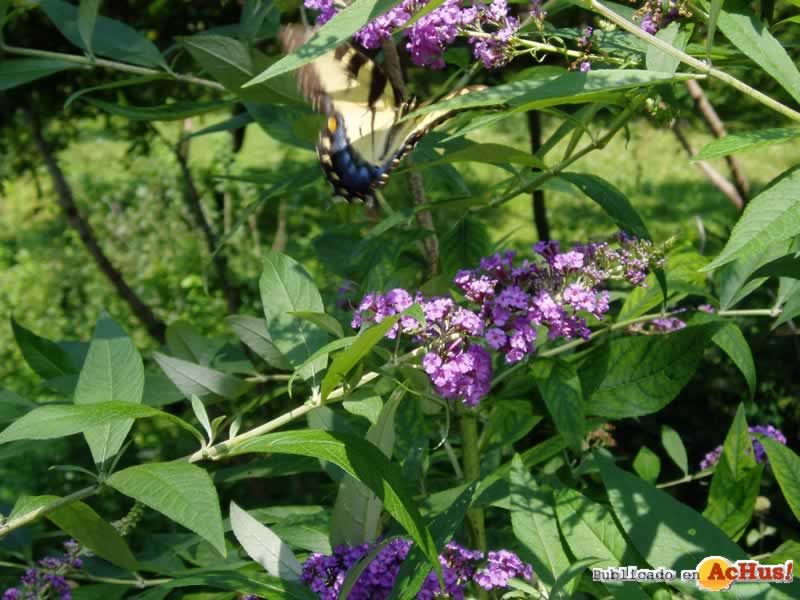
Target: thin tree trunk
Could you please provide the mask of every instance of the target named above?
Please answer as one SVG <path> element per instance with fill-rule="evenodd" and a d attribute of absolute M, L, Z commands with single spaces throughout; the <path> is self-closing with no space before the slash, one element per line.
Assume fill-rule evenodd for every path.
<path fill-rule="evenodd" d="M 709 129 L 715 137 L 720 138 L 725 137 L 727 134 L 723 123 L 698 82 L 694 80 L 687 80 L 686 85 L 688 90 L 705 121 Z M 738 160 L 734 156 L 730 155 L 725 157 L 735 188 L 745 205 L 749 197 L 749 183 Z"/>
<path fill-rule="evenodd" d="M 707 161 L 696 161 L 695 164 L 702 170 L 704 174 L 734 205 L 740 212 L 743 208 L 744 204 L 744 200 L 735 186 L 712 166 Z M 695 154 L 688 140 L 685 136 L 677 120 L 676 119 L 672 128 L 677 138 L 689 156 L 691 157 Z"/>
<path fill-rule="evenodd" d="M 436 275 L 440 272 L 440 257 L 439 242 L 436 232 L 431 212 L 426 210 L 416 212 L 416 218 L 419 226 L 432 232 L 421 241 L 429 264 L 431 276 Z M 384 54 L 386 72 L 392 85 L 398 90 L 404 101 L 408 98 L 408 92 L 404 81 L 398 53 L 393 41 L 389 39 L 383 42 L 382 46 Z M 422 175 L 417 171 L 408 171 L 408 182 L 413 202 L 415 206 L 423 205 L 427 202 Z M 408 157 L 406 161 L 413 165 Z"/>
<path fill-rule="evenodd" d="M 38 115 L 32 109 L 25 109 L 31 123 L 33 139 L 44 161 L 53 184 L 58 202 L 70 226 L 75 229 L 84 245 L 99 267 L 144 326 L 148 333 L 160 343 L 164 344 L 166 326 L 142 300 L 128 284 L 121 273 L 111 262 L 98 243 L 95 233 L 89 222 L 80 214 L 71 189 L 58 163 L 54 153 L 44 137 Z"/>
<path fill-rule="evenodd" d="M 532 192 L 532 208 L 534 224 L 536 228 L 539 241 L 546 241 L 550 240 L 550 228 L 546 211 L 544 190 L 537 189 Z M 541 120 L 539 111 L 532 110 L 527 112 L 528 124 L 531 147 L 531 151 L 534 155 L 541 147 L 542 141 Z M 535 172 L 539 169 L 533 169 Z"/>
<path fill-rule="evenodd" d="M 175 146 L 174 153 L 182 174 L 185 188 L 184 199 L 186 204 L 196 223 L 202 230 L 205 238 L 209 253 L 213 253 L 218 247 L 218 239 L 203 209 L 200 195 L 188 164 L 188 142 L 182 142 Z M 240 298 L 238 290 L 229 280 L 227 259 L 222 252 L 217 252 L 212 260 L 217 276 L 218 282 L 225 296 L 228 312 L 233 315 L 240 307 Z"/>

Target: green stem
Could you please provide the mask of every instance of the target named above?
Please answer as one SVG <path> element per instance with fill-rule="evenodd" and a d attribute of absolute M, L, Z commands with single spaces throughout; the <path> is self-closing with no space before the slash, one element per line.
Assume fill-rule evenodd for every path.
<path fill-rule="evenodd" d="M 800 113 L 792 109 L 730 75 L 674 47 L 668 43 L 646 32 L 639 27 L 596 0 L 588 0 L 588 7 L 626 31 L 643 40 L 700 72 L 723 82 L 794 121 L 800 121 Z"/>
<path fill-rule="evenodd" d="M 31 511 L 19 517 L 10 520 L 0 525 L 0 539 L 12 531 L 37 520 L 41 517 L 61 507 L 84 499 L 97 493 L 100 488 L 100 485 L 93 485 L 81 489 L 67 496 L 62 497 L 48 504 Z"/>
<path fill-rule="evenodd" d="M 463 469 L 465 481 L 469 482 L 481 480 L 480 467 L 479 440 L 476 414 L 470 410 L 462 413 L 460 417 L 460 425 L 462 436 Z M 467 517 L 470 527 L 473 547 L 483 552 L 487 552 L 487 544 L 485 528 L 485 518 L 483 509 L 475 509 L 468 510 Z"/>
<path fill-rule="evenodd" d="M 472 209 L 474 211 L 490 209 L 505 203 L 521 194 L 530 192 L 538 188 L 548 180 L 558 175 L 575 162 L 584 156 L 595 150 L 604 148 L 620 129 L 631 119 L 639 105 L 637 102 L 622 111 L 611 124 L 608 131 L 604 135 L 588 144 L 577 152 L 550 168 L 539 172 L 531 179 L 521 184 L 509 192 L 493 200 L 481 207 Z"/>
<path fill-rule="evenodd" d="M 678 479 L 656 485 L 655 487 L 662 489 L 671 487 L 708 477 L 713 475 L 713 471 L 703 471 L 696 473 L 692 475 L 687 475 L 683 477 Z"/>
<path fill-rule="evenodd" d="M 185 75 L 158 70 L 100 58 L 90 58 L 73 54 L 54 52 L 7 45 L 0 42 L 0 49 L 5 53 L 22 56 L 54 59 L 90 67 L 101 67 L 123 72 L 140 75 L 161 76 L 165 78 L 194 84 L 218 90 L 224 91 L 225 87 L 217 82 L 189 75 Z"/>

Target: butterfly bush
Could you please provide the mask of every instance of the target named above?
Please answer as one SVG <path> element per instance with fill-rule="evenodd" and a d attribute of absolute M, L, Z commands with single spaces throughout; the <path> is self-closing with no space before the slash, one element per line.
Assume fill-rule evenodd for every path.
<path fill-rule="evenodd" d="M 489 349 L 501 354 L 507 364 L 517 363 L 535 352 L 540 330 L 545 330 L 549 339 L 589 339 L 588 315 L 601 321 L 609 308 L 609 292 L 601 287 L 615 280 L 641 286 L 650 270 L 663 264 L 664 251 L 648 241 L 629 237 L 623 233 L 618 236 L 616 248 L 608 243 L 579 244 L 562 253 L 557 242 L 540 242 L 533 246 L 537 259 L 517 261 L 515 252 L 509 251 L 481 259 L 477 269 L 458 271 L 453 282 L 469 304 L 468 308 L 459 305 L 451 298 L 425 298 L 419 291 L 413 296 L 406 290 L 394 289 L 384 294 L 368 293 L 357 307 L 351 325 L 357 329 L 402 313 L 414 303 L 421 305 L 426 321 L 424 328 L 412 316 L 404 315 L 385 335 L 391 340 L 401 335 L 411 336 L 413 342 L 423 347 L 422 368 L 428 375 L 437 393 L 445 399 L 460 399 L 469 406 L 475 406 L 489 391 L 492 375 L 492 360 Z"/>
<path fill-rule="evenodd" d="M 787 439 L 783 433 L 775 427 L 771 425 L 759 425 L 747 427 L 750 433 L 758 433 L 769 437 L 784 445 L 787 443 Z M 699 465 L 702 470 L 710 468 L 718 463 L 724 447 L 720 445 L 713 450 L 707 453 Z M 764 447 L 755 436 L 751 436 L 754 454 L 757 463 L 761 464 L 768 461 Z"/>
<path fill-rule="evenodd" d="M 451 598 L 458 600 L 465 598 L 465 588 L 471 581 L 487 590 L 506 588 L 511 577 L 519 577 L 529 580 L 533 577 L 532 566 L 522 562 L 515 553 L 505 550 L 488 553 L 488 560 L 481 566 L 485 556 L 482 552 L 465 548 L 454 542 L 449 542 L 439 556 L 446 592 Z M 337 600 L 349 569 L 375 549 L 371 544 L 354 546 L 337 546 L 331 555 L 312 553 L 303 564 L 302 581 L 323 600 Z M 399 538 L 388 543 L 366 567 L 348 594 L 348 600 L 382 600 L 390 594 L 401 566 L 413 543 Z M 439 581 L 435 572 L 431 570 L 416 597 L 419 600 L 431 600 L 440 596 L 441 592 Z"/>
<path fill-rule="evenodd" d="M 37 568 L 28 569 L 25 574 L 21 577 L 19 586 L 7 589 L 2 596 L 2 600 L 25 600 L 32 599 L 43 600 L 47 598 L 58 598 L 62 600 L 71 600 L 72 596 L 71 589 L 66 577 L 70 572 L 82 568 L 82 560 L 77 556 L 81 551 L 80 545 L 74 540 L 69 540 L 64 543 L 65 554 L 61 556 L 48 556 L 40 560 Z"/>

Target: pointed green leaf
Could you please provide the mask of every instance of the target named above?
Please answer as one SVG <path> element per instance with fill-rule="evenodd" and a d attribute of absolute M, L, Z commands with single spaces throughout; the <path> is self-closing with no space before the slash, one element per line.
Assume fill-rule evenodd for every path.
<path fill-rule="evenodd" d="M 646 226 L 638 213 L 625 195 L 608 182 L 598 176 L 578 173 L 563 173 L 559 176 L 574 185 L 600 206 L 614 221 L 619 228 L 641 239 L 652 239 Z"/>
<path fill-rule="evenodd" d="M 770 466 L 788 504 L 796 518 L 800 519 L 800 457 L 788 447 L 764 435 L 757 434 L 757 437 L 764 447 L 766 451 Z"/>
<path fill-rule="evenodd" d="M 139 418 L 162 417 L 190 432 L 202 442 L 203 438 L 201 433 L 191 425 L 178 417 L 149 406 L 127 402 L 113 401 L 82 405 L 52 405 L 35 408 L 15 421 L 0 434 L 0 444 L 22 439 L 52 439 L 72 435 L 94 429 L 99 429 Z"/>
<path fill-rule="evenodd" d="M 25 360 L 33 371 L 44 379 L 48 379 L 77 373 L 80 369 L 74 363 L 68 353 L 55 343 L 32 332 L 18 323 L 12 317 L 11 324 L 16 341 Z"/>
<path fill-rule="evenodd" d="M 674 21 L 665 28 L 660 30 L 656 33 L 656 37 L 673 47 L 681 51 L 685 50 L 693 30 L 693 24 L 679 21 Z M 672 73 L 676 71 L 680 64 L 680 59 L 671 55 L 669 55 L 653 45 L 647 45 L 646 64 L 648 70 L 666 73 Z M 718 1 L 722 0 L 711 0 Z"/>
<path fill-rule="evenodd" d="M 756 368 L 750 347 L 740 328 L 734 322 L 728 322 L 712 336 L 712 341 L 723 350 L 738 368 L 744 377 L 747 384 L 749 397 L 752 401 L 755 395 L 757 383 Z"/>
<path fill-rule="evenodd" d="M 706 160 L 754 150 L 766 145 L 786 143 L 800 136 L 800 128 L 774 128 L 772 129 L 761 129 L 728 135 L 713 141 L 702 148 L 691 160 L 695 161 Z"/>
<path fill-rule="evenodd" d="M 709 271 L 718 268 L 744 255 L 758 253 L 774 243 L 800 235 L 800 167 L 794 167 L 771 182 L 767 188 L 750 201 L 733 229 L 731 235 L 721 253 L 702 270 Z"/>
<path fill-rule="evenodd" d="M 412 493 L 398 466 L 390 461 L 374 446 L 368 442 L 352 435 L 315 430 L 299 430 L 266 435 L 246 442 L 232 450 L 232 454 L 263 453 L 294 454 L 319 458 L 334 463 L 351 476 L 361 481 L 383 500 L 384 508 L 404 527 L 416 544 L 422 548 L 431 564 L 440 573 L 438 553 L 430 532 L 424 524 L 416 506 Z"/>
<path fill-rule="evenodd" d="M 59 528 L 95 554 L 117 566 L 130 571 L 138 570 L 138 564 L 127 543 L 112 525 L 108 523 L 90 507 L 82 502 L 73 502 L 46 514 L 47 518 L 53 522 Z"/>
<path fill-rule="evenodd" d="M 333 545 L 343 544 L 352 546 L 375 542 L 378 534 L 382 504 L 379 498 L 365 485 L 351 476 L 345 476 L 339 486 L 331 524 L 330 538 Z M 380 450 L 387 458 L 391 459 L 394 447 L 395 435 L 394 417 L 398 406 L 404 395 L 403 389 L 398 389 L 384 406 L 376 423 L 367 432 L 366 439 Z"/>
<path fill-rule="evenodd" d="M 661 443 L 668 455 L 672 460 L 680 469 L 684 475 L 688 475 L 688 459 L 686 450 L 680 435 L 674 429 L 667 425 L 662 425 L 661 432 Z"/>
<path fill-rule="evenodd" d="M 653 483 L 657 481 L 661 468 L 661 462 L 659 457 L 647 447 L 642 446 L 633 461 L 633 468 L 640 477 L 646 481 Z"/>
<path fill-rule="evenodd" d="M 74 397 L 75 405 L 92 404 L 114 401 L 138 404 L 142 401 L 144 385 L 144 370 L 141 357 L 133 343 L 122 328 L 109 315 L 102 315 L 97 323 L 86 359 L 80 373 Z M 133 423 L 133 418 L 87 429 L 84 434 L 96 464 L 101 465 L 114 456 L 121 447 Z"/>
<path fill-rule="evenodd" d="M 213 439 L 214 434 L 210 420 L 204 405 L 200 399 L 196 395 L 192 394 L 191 399 L 191 403 L 194 414 L 203 427 L 207 434 L 209 443 Z"/>
<path fill-rule="evenodd" d="M 532 477 L 523 463 L 520 456 L 516 455 L 513 460 L 510 474 L 511 492 L 511 518 L 514 535 L 522 544 L 533 565 L 536 575 L 548 588 L 552 588 L 559 576 L 569 568 L 570 562 L 561 544 L 555 512 L 552 494 L 542 489 Z M 574 585 L 567 585 L 568 594 L 574 589 Z"/>
<path fill-rule="evenodd" d="M 107 485 L 163 514 L 177 523 L 189 529 L 207 541 L 224 557 L 226 552 L 221 512 L 216 490 L 207 472 L 198 466 L 182 462 L 170 462 L 168 463 L 150 463 L 138 465 L 116 472 L 105 481 Z"/>
<path fill-rule="evenodd" d="M 75 63 L 49 58 L 32 58 L 10 59 L 5 57 L 0 63 L 0 91 L 5 91 L 68 69 L 78 68 Z"/>
<path fill-rule="evenodd" d="M 236 538 L 251 558 L 260 565 L 271 575 L 288 581 L 299 582 L 302 574 L 302 567 L 288 545 L 284 542 L 271 530 L 242 509 L 233 500 L 230 505 L 230 518 L 232 530 Z"/>
<path fill-rule="evenodd" d="M 78 29 L 81 41 L 88 54 L 92 55 L 92 42 L 98 11 L 99 4 L 100 0 L 80 0 L 79 8 Z"/>
<path fill-rule="evenodd" d="M 579 370 L 586 403 L 586 414 L 617 418 L 639 416 L 656 412 L 673 400 L 693 375 L 702 357 L 704 346 L 718 329 L 719 324 L 711 324 L 688 327 L 667 335 L 616 338 L 590 353 Z"/>
<path fill-rule="evenodd" d="M 288 360 L 275 345 L 269 335 L 266 320 L 244 315 L 232 315 L 225 318 L 225 321 L 244 344 L 270 365 L 281 370 L 288 370 L 292 368 Z"/>
<path fill-rule="evenodd" d="M 138 65 L 156 67 L 166 67 L 166 63 L 158 49 L 147 37 L 121 22 L 101 16 L 97 16 L 93 30 L 91 48 L 95 54 L 113 59 Z M 40 0 L 39 4 L 53 23 L 70 42 L 81 49 L 88 50 L 82 39 L 79 27 L 79 8 L 62 0 Z"/>
<path fill-rule="evenodd" d="M 577 372 L 573 366 L 563 361 L 541 359 L 534 361 L 532 372 L 538 388 L 555 424 L 557 429 L 567 443 L 576 451 L 580 451 L 585 428 L 585 418 L 581 385 Z"/>
<path fill-rule="evenodd" d="M 204 366 L 208 366 L 222 344 L 214 344 L 208 339 L 201 335 L 199 331 L 186 321 L 179 320 L 171 323 L 166 329 L 166 341 L 171 355 L 177 358 Z"/>
<path fill-rule="evenodd" d="M 167 356 L 156 351 L 152 356 L 164 372 L 175 385 L 188 398 L 195 394 L 201 397 L 213 394 L 230 399 L 234 399 L 242 395 L 250 386 L 245 382 L 235 377 L 214 369 L 207 368 L 190 362 Z"/>
<path fill-rule="evenodd" d="M 273 343 L 288 359 L 293 366 L 297 367 L 327 342 L 328 337 L 324 330 L 309 322 L 289 315 L 293 312 L 325 312 L 320 294 L 312 279 L 302 266 L 288 256 L 275 252 L 269 252 L 264 256 L 263 269 L 259 284 L 268 333 Z M 305 379 L 316 379 L 327 364 L 327 355 L 322 356 L 301 370 L 301 376 Z"/>
<path fill-rule="evenodd" d="M 341 324 L 331 315 L 323 312 L 302 311 L 288 313 L 289 315 L 303 319 L 315 324 L 334 336 L 338 338 L 344 337 L 344 331 Z"/>

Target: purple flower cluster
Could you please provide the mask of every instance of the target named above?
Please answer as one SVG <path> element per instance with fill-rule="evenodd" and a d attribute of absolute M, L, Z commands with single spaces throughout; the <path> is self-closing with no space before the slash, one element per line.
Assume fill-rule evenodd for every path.
<path fill-rule="evenodd" d="M 421 18 L 404 32 L 407 38 L 406 47 L 416 65 L 439 69 L 444 67 L 443 53 L 460 35 L 468 37 L 474 53 L 488 68 L 496 68 L 506 63 L 510 57 L 510 40 L 519 28 L 519 20 L 510 15 L 506 0 L 493 0 L 490 4 L 476 3 L 466 6 L 464 0 L 446 0 L 443 4 Z M 415 13 L 425 6 L 429 0 L 403 0 L 400 4 L 373 20 L 353 36 L 364 48 L 371 49 L 379 48 L 383 40 L 391 38 L 394 31 L 406 25 Z M 305 7 L 319 11 L 317 23 L 323 23 L 329 20 L 337 11 L 333 0 L 305 0 Z"/>
<path fill-rule="evenodd" d="M 750 426 L 747 430 L 751 433 L 758 433 L 769 437 L 786 446 L 787 440 L 784 434 L 772 425 L 758 426 Z M 706 454 L 700 465 L 701 470 L 707 469 L 717 464 L 721 455 L 723 448 L 721 445 Z M 760 464 L 767 461 L 766 451 L 758 439 L 754 436 L 751 437 L 756 462 Z"/>
<path fill-rule="evenodd" d="M 642 8 L 637 12 L 640 16 L 640 28 L 647 33 L 654 35 L 660 30 L 667 26 L 681 15 L 681 9 L 676 0 L 670 0 L 666 12 L 663 11 L 661 0 L 655 1 L 648 0 Z"/>
<path fill-rule="evenodd" d="M 608 280 L 623 279 L 634 285 L 641 284 L 649 270 L 663 262 L 663 257 L 650 242 L 620 236 L 620 248 L 615 249 L 605 243 L 577 245 L 571 250 L 561 253 L 557 242 L 540 242 L 533 247 L 541 260 L 537 262 L 524 261 L 514 266 L 515 253 L 510 251 L 482 259 L 478 269 L 458 272 L 454 281 L 468 299 L 479 306 L 478 314 L 485 323 L 485 339 L 488 346 L 505 355 L 506 363 L 516 363 L 536 350 L 537 327 L 546 327 L 549 338 L 588 338 L 590 331 L 583 313 L 602 319 L 609 307 L 609 294 L 598 286 Z"/>
<path fill-rule="evenodd" d="M 456 305 L 452 299 L 437 297 L 426 299 L 419 292 L 413 300 L 409 293 L 402 289 L 394 289 L 385 294 L 367 294 L 355 311 L 351 326 L 358 328 L 365 324 L 378 323 L 389 316 L 401 313 L 416 302 L 422 307 L 427 322 L 424 328 L 413 317 L 404 316 L 387 332 L 387 337 L 395 339 L 399 333 L 411 335 L 415 342 L 425 346 L 427 350 L 422 360 L 422 365 L 440 396 L 450 399 L 460 398 L 470 406 L 476 405 L 489 389 L 492 373 L 491 359 L 487 350 L 479 345 L 472 343 L 472 339 L 483 334 L 483 322 L 475 313 Z"/>
<path fill-rule="evenodd" d="M 73 540 L 69 540 L 63 544 L 66 551 L 65 555 L 60 557 L 50 556 L 41 559 L 38 564 L 39 568 L 31 568 L 20 578 L 20 588 L 9 588 L 3 593 L 2 600 L 19 600 L 52 598 L 56 597 L 62 600 L 71 600 L 72 596 L 70 586 L 65 576 L 71 571 L 82 567 L 82 562 L 78 555 L 81 549 L 79 544 Z"/>
<path fill-rule="evenodd" d="M 449 542 L 439 557 L 447 595 L 457 600 L 463 599 L 465 587 L 471 580 L 487 590 L 506 587 L 510 577 L 522 577 L 529 580 L 533 577 L 532 567 L 523 563 L 514 553 L 505 550 L 490 552 L 487 564 L 478 571 L 478 564 L 485 558 L 482 552 L 467 549 L 454 542 Z M 322 600 L 337 600 L 349 569 L 373 550 L 369 544 L 350 547 L 339 545 L 330 556 L 314 552 L 304 561 L 302 579 Z M 385 546 L 364 570 L 348 595 L 348 600 L 381 600 L 387 597 L 391 591 L 400 568 L 411 547 L 411 542 L 403 539 L 395 539 Z M 436 573 L 431 570 L 417 595 L 417 600 L 432 600 L 440 595 L 441 591 Z"/>

